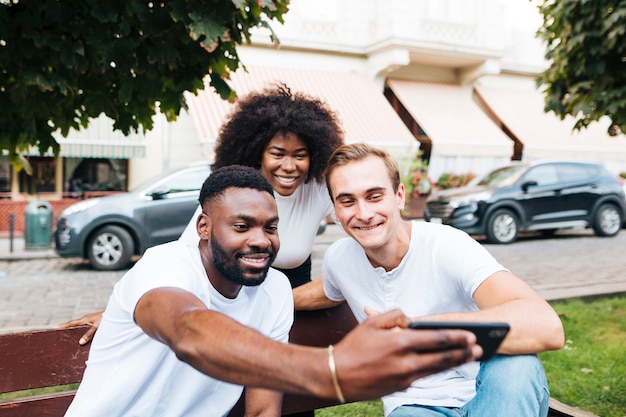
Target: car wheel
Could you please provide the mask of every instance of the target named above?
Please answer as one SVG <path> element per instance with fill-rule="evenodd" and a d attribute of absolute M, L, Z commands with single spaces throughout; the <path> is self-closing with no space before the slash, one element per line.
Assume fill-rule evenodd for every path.
<path fill-rule="evenodd" d="M 597 236 L 615 236 L 621 229 L 622 223 L 623 221 L 621 212 L 612 204 L 602 204 L 596 212 L 593 223 L 593 228 Z"/>
<path fill-rule="evenodd" d="M 129 265 L 134 251 L 134 243 L 130 234 L 124 229 L 118 226 L 106 226 L 97 230 L 89 239 L 87 249 L 87 256 L 93 268 L 99 270 L 117 270 L 125 268 Z"/>
<path fill-rule="evenodd" d="M 487 226 L 487 240 L 491 243 L 505 244 L 514 242 L 517 238 L 519 227 L 519 222 L 516 215 L 512 211 L 505 209 L 499 209 L 490 216 Z"/>

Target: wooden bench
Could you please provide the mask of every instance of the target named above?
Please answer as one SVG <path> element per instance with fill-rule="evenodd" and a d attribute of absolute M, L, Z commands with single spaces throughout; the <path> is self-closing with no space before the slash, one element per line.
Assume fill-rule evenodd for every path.
<path fill-rule="evenodd" d="M 71 329 L 56 329 L 0 335 L 0 393 L 56 386 L 77 383 L 81 381 L 90 346 L 81 346 L 76 343 L 87 327 L 79 327 Z M 295 323 L 290 335 L 292 343 L 323 347 L 336 343 L 357 324 L 354 317 L 345 304 L 331 309 L 315 311 L 297 312 Z M 59 417 L 64 415 L 76 392 L 72 390 L 65 390 L 58 392 L 35 395 L 0 401 L 0 417 L 22 417 L 26 416 Z M 284 396 L 283 413 L 288 414 L 336 405 L 337 401 L 325 400 L 304 396 L 288 394 Z M 552 400 L 549 417 L 594 417 L 592 415 Z M 238 403 L 230 413 L 230 417 L 243 416 L 243 403 Z"/>

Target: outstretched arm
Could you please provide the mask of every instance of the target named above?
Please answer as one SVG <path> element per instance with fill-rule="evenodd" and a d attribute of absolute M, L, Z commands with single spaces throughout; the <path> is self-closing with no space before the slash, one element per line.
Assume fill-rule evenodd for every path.
<path fill-rule="evenodd" d="M 316 348 L 276 342 L 218 312 L 208 310 L 200 300 L 190 293 L 175 288 L 159 288 L 147 292 L 139 301 L 135 310 L 135 321 L 149 336 L 169 346 L 179 358 L 204 373 L 225 381 L 242 385 L 328 398 L 338 397 L 331 375 L 328 349 Z M 418 331 L 407 329 L 409 321 L 398 309 L 369 319 L 354 329 L 334 347 L 334 357 L 338 382 L 346 398 L 350 400 L 373 399 L 408 387 L 413 380 L 476 359 L 482 353 L 473 334 L 459 330 Z"/>

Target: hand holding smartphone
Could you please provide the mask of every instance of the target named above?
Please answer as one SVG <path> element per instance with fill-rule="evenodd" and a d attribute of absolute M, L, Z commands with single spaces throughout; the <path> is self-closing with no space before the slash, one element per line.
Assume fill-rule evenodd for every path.
<path fill-rule="evenodd" d="M 427 330 L 452 329 L 461 329 L 473 332 L 476 336 L 477 342 L 483 349 L 483 354 L 479 361 L 485 361 L 491 358 L 495 353 L 510 329 L 510 326 L 504 322 L 451 322 L 439 321 L 435 322 L 431 321 L 419 322 L 410 323 L 409 328 Z"/>

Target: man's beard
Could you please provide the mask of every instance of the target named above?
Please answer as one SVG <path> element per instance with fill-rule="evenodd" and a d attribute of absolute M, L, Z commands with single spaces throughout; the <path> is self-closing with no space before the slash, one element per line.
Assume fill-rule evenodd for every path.
<path fill-rule="evenodd" d="M 213 262 L 215 267 L 224 277 L 237 284 L 245 286 L 257 286 L 264 282 L 270 267 L 277 254 L 271 249 L 261 251 L 249 252 L 244 253 L 239 252 L 230 257 L 218 242 L 212 232 L 210 241 L 213 258 Z M 238 261 L 242 256 L 250 255 L 256 253 L 265 253 L 270 254 L 269 261 L 262 271 L 256 272 L 259 278 L 246 278 L 242 269 Z"/>

